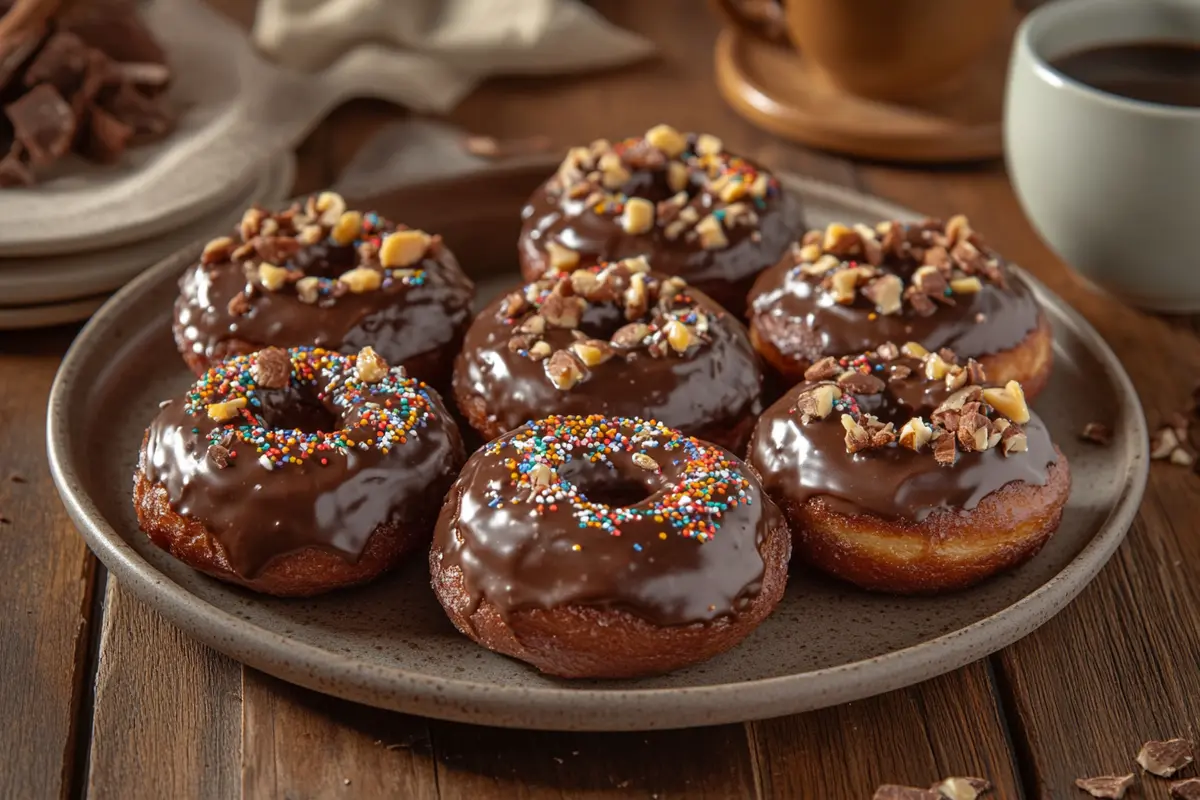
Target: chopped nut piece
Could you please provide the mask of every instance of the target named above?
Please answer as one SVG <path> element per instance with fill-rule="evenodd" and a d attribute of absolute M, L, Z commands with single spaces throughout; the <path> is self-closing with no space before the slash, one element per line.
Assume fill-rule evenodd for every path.
<path fill-rule="evenodd" d="M 936 409 L 935 413 L 947 410 L 962 410 L 967 404 L 977 402 L 982 398 L 982 390 L 976 386 L 967 386 L 950 394 Z"/>
<path fill-rule="evenodd" d="M 582 298 L 575 296 L 565 296 L 556 290 L 547 297 L 540 310 L 540 316 L 544 318 L 545 324 L 552 327 L 566 329 L 573 329 L 578 327 L 583 313 L 586 307 L 586 301 Z"/>
<path fill-rule="evenodd" d="M 208 242 L 203 249 L 200 261 L 203 264 L 211 264 L 226 261 L 234 249 L 235 243 L 233 239 L 229 237 L 219 237 Z"/>
<path fill-rule="evenodd" d="M 687 146 L 686 138 L 670 125 L 660 124 L 648 130 L 644 138 L 650 145 L 660 150 L 669 158 L 674 158 L 683 152 Z"/>
<path fill-rule="evenodd" d="M 987 382 L 986 372 L 983 365 L 973 359 L 969 359 L 966 366 L 968 383 L 978 385 L 982 385 Z"/>
<path fill-rule="evenodd" d="M 1000 446 L 1004 455 L 1008 456 L 1014 453 L 1026 452 L 1028 449 L 1027 436 L 1016 424 L 1006 427 L 1001 436 Z"/>
<path fill-rule="evenodd" d="M 357 355 L 355 366 L 355 370 L 358 378 L 365 383 L 372 384 L 379 382 L 388 374 L 389 366 L 385 360 L 369 345 L 361 349 Z"/>
<path fill-rule="evenodd" d="M 956 440 L 954 436 L 949 434 L 943 434 L 934 439 L 934 456 L 937 463 L 943 466 L 952 466 L 956 461 L 957 457 Z"/>
<path fill-rule="evenodd" d="M 338 283 L 345 285 L 351 293 L 360 294 L 379 289 L 382 284 L 382 273 L 368 267 L 358 267 L 343 273 L 338 279 Z"/>
<path fill-rule="evenodd" d="M 1079 435 L 1082 440 L 1103 446 L 1111 445 L 1112 437 L 1112 431 L 1108 426 L 1102 423 L 1093 421 L 1087 423 L 1081 431 Z"/>
<path fill-rule="evenodd" d="M 551 269 L 557 271 L 570 271 L 579 263 L 580 257 L 578 252 L 566 247 L 555 241 L 547 241 L 545 248 L 548 256 Z"/>
<path fill-rule="evenodd" d="M 922 358 L 928 354 L 928 350 L 918 343 L 910 341 L 904 344 L 900 349 L 902 354 L 914 358 Z"/>
<path fill-rule="evenodd" d="M 626 201 L 621 220 L 622 229 L 633 236 L 645 233 L 653 228 L 655 217 L 655 208 L 653 203 L 645 198 L 637 197 L 631 197 Z"/>
<path fill-rule="evenodd" d="M 247 400 L 244 396 L 227 401 L 209 404 L 206 410 L 209 417 L 215 421 L 222 422 L 236 417 L 238 410 L 247 406 Z"/>
<path fill-rule="evenodd" d="M 800 267 L 802 274 L 812 277 L 824 275 L 831 270 L 839 267 L 842 263 L 837 257 L 830 254 L 824 254 L 811 264 L 802 264 Z"/>
<path fill-rule="evenodd" d="M 878 787 L 871 800 L 942 800 L 937 792 L 913 787 L 887 784 Z"/>
<path fill-rule="evenodd" d="M 711 134 L 703 133 L 698 136 L 695 145 L 695 150 L 698 155 L 715 155 L 720 153 L 723 149 L 723 143 L 721 139 Z"/>
<path fill-rule="evenodd" d="M 1136 761 L 1145 770 L 1161 777 L 1171 777 L 1178 771 L 1192 762 L 1194 746 L 1192 742 L 1181 738 L 1162 741 L 1147 741 L 1137 754 Z"/>
<path fill-rule="evenodd" d="M 930 296 L 942 296 L 947 286 L 947 280 L 935 266 L 921 266 L 913 273 L 912 284 L 923 293 Z"/>
<path fill-rule="evenodd" d="M 643 323 L 635 322 L 624 326 L 617 330 L 610 339 L 612 345 L 619 348 L 628 349 L 639 346 L 650 332 L 649 326 Z"/>
<path fill-rule="evenodd" d="M 244 241 L 248 241 L 254 237 L 259 233 L 261 224 L 266 214 L 261 208 L 253 207 L 245 211 L 239 225 L 239 231 Z"/>
<path fill-rule="evenodd" d="M 965 413 L 960 416 L 956 433 L 960 447 L 966 452 L 977 452 L 987 450 L 990 439 L 990 431 L 987 418 L 978 412 Z"/>
<path fill-rule="evenodd" d="M 939 354 L 935 353 L 929 353 L 924 358 L 924 371 L 927 378 L 931 380 L 940 380 L 944 378 L 949 370 L 949 366 Z"/>
<path fill-rule="evenodd" d="M 206 455 L 214 464 L 219 469 L 225 469 L 229 464 L 230 451 L 225 447 L 219 444 L 213 444 L 208 447 Z"/>
<path fill-rule="evenodd" d="M 678 353 L 685 353 L 692 341 L 692 335 L 687 326 L 683 323 L 677 320 L 672 320 L 666 324 L 664 330 L 669 344 L 674 351 Z"/>
<path fill-rule="evenodd" d="M 823 383 L 805 390 L 797 396 L 796 410 L 800 415 L 802 424 L 808 424 L 815 419 L 822 419 L 828 416 L 832 409 L 833 402 L 843 396 L 839 388 L 831 383 Z"/>
<path fill-rule="evenodd" d="M 658 293 L 660 301 L 667 300 L 672 300 L 687 288 L 687 284 L 684 278 L 676 277 L 669 277 L 661 282 Z"/>
<path fill-rule="evenodd" d="M 614 354 L 611 346 L 608 342 L 592 339 L 572 343 L 571 348 L 585 366 L 593 367 L 603 363 L 612 358 Z"/>
<path fill-rule="evenodd" d="M 310 245 L 315 244 L 320 241 L 324 236 L 323 228 L 319 225 L 307 225 L 302 228 L 297 235 L 296 240 L 303 245 Z"/>
<path fill-rule="evenodd" d="M 796 251 L 796 256 L 800 262 L 813 263 L 820 259 L 823 254 L 822 250 L 819 244 L 813 243 L 800 246 Z M 836 262 L 836 257 L 830 256 Z"/>
<path fill-rule="evenodd" d="M 870 436 L 860 423 L 855 420 L 850 414 L 842 413 L 840 420 L 846 432 L 845 441 L 847 452 L 853 454 L 870 446 Z"/>
<path fill-rule="evenodd" d="M 1120 800 L 1125 797 L 1126 791 L 1134 784 L 1134 774 L 1130 774 L 1122 776 L 1101 776 L 1076 779 L 1075 785 L 1096 798 L 1104 798 L 1108 800 Z"/>
<path fill-rule="evenodd" d="M 672 192 L 681 192 L 687 188 L 689 181 L 689 171 L 686 165 L 678 161 L 673 161 L 668 164 L 667 171 L 668 185 Z"/>
<path fill-rule="evenodd" d="M 243 315 L 249 311 L 251 306 L 247 294 L 243 291 L 232 296 L 227 304 L 227 311 L 233 316 L 239 316 Z"/>
<path fill-rule="evenodd" d="M 894 343 L 889 341 L 879 345 L 876 349 L 876 354 L 882 361 L 889 362 L 894 360 L 900 356 L 900 350 Z"/>
<path fill-rule="evenodd" d="M 932 439 L 932 429 L 919 417 L 913 417 L 901 427 L 899 434 L 899 445 L 918 452 Z"/>
<path fill-rule="evenodd" d="M 635 453 L 632 457 L 633 462 L 639 467 L 648 471 L 655 471 L 660 468 L 658 462 L 650 456 L 643 453 Z"/>
<path fill-rule="evenodd" d="M 897 433 L 894 429 L 893 423 L 888 422 L 881 428 L 871 431 L 870 446 L 874 448 L 884 447 L 896 441 L 897 437 Z"/>
<path fill-rule="evenodd" d="M 835 301 L 842 304 L 850 304 L 855 300 L 859 276 L 859 269 L 852 267 L 844 267 L 833 272 L 830 278 L 831 287 Z"/>
<path fill-rule="evenodd" d="M 1030 420 L 1030 414 L 1021 385 L 1016 380 L 1011 380 L 1002 388 L 991 387 L 983 389 L 983 400 L 1000 414 L 1014 422 L 1022 425 Z"/>
<path fill-rule="evenodd" d="M 252 376 L 259 387 L 268 388 L 282 388 L 288 385 L 291 375 L 291 361 L 286 351 L 278 347 L 267 347 L 257 353 L 251 370 Z"/>
<path fill-rule="evenodd" d="M 1151 448 L 1150 457 L 1155 460 L 1168 458 L 1171 454 L 1180 444 L 1179 438 L 1173 428 L 1164 426 L 1153 433 L 1151 437 Z"/>
<path fill-rule="evenodd" d="M 852 229 L 842 224 L 834 222 L 826 228 L 822 242 L 822 247 L 825 252 L 841 257 L 849 256 L 857 250 L 861 242 L 861 236 Z"/>
<path fill-rule="evenodd" d="M 728 240 L 719 221 L 713 214 L 709 214 L 696 224 L 695 229 L 700 238 L 701 247 L 710 250 L 722 249 L 728 246 Z"/>
<path fill-rule="evenodd" d="M 838 376 L 837 383 L 843 392 L 858 395 L 873 395 L 882 393 L 886 387 L 885 381 L 872 374 L 860 372 L 856 370 L 850 370 Z"/>
<path fill-rule="evenodd" d="M 393 232 L 384 237 L 379 250 L 380 263 L 387 268 L 399 268 L 412 266 L 421 260 L 425 256 L 432 238 L 424 231 L 413 229 L 406 229 Z"/>
<path fill-rule="evenodd" d="M 631 276 L 629 285 L 624 294 L 625 310 L 625 317 L 630 320 L 635 320 L 644 316 L 648 308 L 648 294 L 646 289 L 645 274 L 637 273 Z"/>
<path fill-rule="evenodd" d="M 821 381 L 833 378 L 840 373 L 840 368 L 835 358 L 831 357 L 825 357 L 815 362 L 806 369 L 804 373 L 804 379 L 807 381 Z"/>
<path fill-rule="evenodd" d="M 336 243 L 343 246 L 352 244 L 358 237 L 362 227 L 362 214 L 358 211 L 344 211 L 331 230 L 330 236 Z"/>
<path fill-rule="evenodd" d="M 946 224 L 945 228 L 945 232 L 948 243 L 951 247 L 956 244 L 961 240 L 968 238 L 972 232 L 970 228 L 968 219 L 965 215 L 959 214 L 950 218 Z"/>
<path fill-rule="evenodd" d="M 601 156 L 598 162 L 601 173 L 601 183 L 606 189 L 613 190 L 619 189 L 631 176 L 630 172 L 624 166 L 619 155 L 614 152 L 609 152 Z"/>
<path fill-rule="evenodd" d="M 950 777 L 931 787 L 931 790 L 936 792 L 946 800 L 976 800 L 981 795 L 991 790 L 992 786 L 986 779 L 974 777 Z"/>
<path fill-rule="evenodd" d="M 329 226 L 335 225 L 347 208 L 345 201 L 339 194 L 332 192 L 322 192 L 317 197 L 314 208 L 320 214 L 319 221 L 323 224 Z"/>
<path fill-rule="evenodd" d="M 1200 800 L 1200 778 L 1193 778 L 1185 780 L 1172 782 L 1169 787 L 1172 800 Z"/>
<path fill-rule="evenodd" d="M 637 256 L 624 259 L 619 262 L 620 265 L 627 269 L 632 273 L 646 273 L 650 272 L 650 267 L 648 259 L 644 256 Z"/>
<path fill-rule="evenodd" d="M 1178 447 L 1171 452 L 1169 459 L 1172 464 L 1183 466 L 1191 466 L 1195 461 L 1195 457 L 1182 447 Z"/>
<path fill-rule="evenodd" d="M 547 375 L 556 388 L 563 391 L 568 390 L 575 386 L 584 375 L 577 360 L 567 350 L 560 350 L 553 353 L 546 363 L 545 367 Z"/>
<path fill-rule="evenodd" d="M 258 274 L 259 280 L 264 289 L 274 292 L 279 290 L 287 283 L 288 269 L 265 262 L 259 265 Z"/>
<path fill-rule="evenodd" d="M 541 335 L 546 329 L 546 320 L 541 314 L 535 314 L 528 318 L 518 326 L 517 330 L 522 333 L 527 333 L 537 335 Z"/>
<path fill-rule="evenodd" d="M 891 315 L 899 313 L 902 309 L 902 302 L 903 282 L 899 277 L 893 274 L 886 274 L 870 281 L 864 289 L 863 294 L 874 303 L 878 312 L 883 315 Z"/>
<path fill-rule="evenodd" d="M 542 360 L 550 356 L 552 349 L 550 345 L 545 340 L 539 340 L 532 345 L 528 351 L 529 355 L 533 360 L 538 361 Z"/>
<path fill-rule="evenodd" d="M 950 368 L 945 377 L 945 382 L 946 388 L 950 391 L 955 391 L 961 388 L 967 384 L 968 376 L 967 370 L 958 366 L 954 366 Z"/>
<path fill-rule="evenodd" d="M 952 279 L 949 283 L 952 292 L 956 294 L 972 294 L 977 293 L 982 290 L 982 284 L 979 278 L 972 276 Z"/>

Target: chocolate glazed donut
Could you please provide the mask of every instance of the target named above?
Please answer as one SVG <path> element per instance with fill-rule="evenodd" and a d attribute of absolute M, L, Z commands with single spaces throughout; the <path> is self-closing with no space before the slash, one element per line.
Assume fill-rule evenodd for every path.
<path fill-rule="evenodd" d="M 592 416 L 547 418 L 521 427 L 475 452 L 452 488 L 438 522 L 430 560 L 433 589 L 458 630 L 486 647 L 530 663 L 545 672 L 564 677 L 618 678 L 662 673 L 702 661 L 737 644 L 767 616 L 783 595 L 790 549 L 789 534 L 777 507 L 762 494 L 756 477 L 730 453 L 651 421 Z"/>
<path fill-rule="evenodd" d="M 1046 385 L 1052 367 L 1052 339 L 1049 325 L 1031 291 L 983 241 L 962 215 L 943 223 L 933 219 L 918 223 L 883 222 L 876 226 L 831 224 L 825 231 L 809 231 L 776 266 L 763 273 L 750 293 L 749 329 L 756 348 L 789 385 L 799 381 L 808 365 L 823 357 L 863 352 L 885 341 L 915 341 L 932 350 L 949 347 L 961 357 L 978 359 L 994 381 L 1017 380 L 1032 399 Z"/>
<path fill-rule="evenodd" d="M 1071 486 L 1067 460 L 1051 440 L 1044 424 L 1028 408 L 1020 385 L 1011 380 L 1003 387 L 988 386 L 982 366 L 972 359 L 961 365 L 949 350 L 931 354 L 913 342 L 900 349 L 891 343 L 855 357 L 825 358 L 810 367 L 804 380 L 762 415 L 752 436 L 748 460 L 762 477 L 764 488 L 783 510 L 792 529 L 797 553 L 818 568 L 868 589 L 901 593 L 930 593 L 966 587 L 1033 557 L 1056 530 Z"/>
<path fill-rule="evenodd" d="M 348 210 L 342 197 L 328 191 L 275 215 L 254 207 L 246 212 L 234 236 L 209 241 L 200 259 L 181 276 L 173 330 L 178 349 L 191 369 L 199 375 L 228 356 L 252 352 L 265 346 L 313 345 L 352 353 L 371 345 L 384 359 L 443 389 L 448 386 L 450 364 L 470 319 L 474 288 L 440 237 L 392 223 L 374 213 Z"/>
<path fill-rule="evenodd" d="M 167 401 L 146 432 L 135 477 L 134 502 L 140 525 L 154 543 L 188 565 L 220 579 L 278 596 L 306 596 L 369 581 L 395 566 L 404 555 L 427 545 L 443 496 L 465 458 L 458 430 L 435 392 L 397 368 L 390 369 L 369 347 L 351 357 L 315 348 L 267 349 L 252 355 L 235 357 L 206 373 L 183 398 Z"/>
<path fill-rule="evenodd" d="M 454 394 L 460 410 L 486 441 L 544 414 L 600 414 L 651 418 L 740 452 L 761 409 L 761 371 L 742 324 L 730 314 L 682 280 L 648 272 L 645 259 L 638 258 L 576 271 L 568 276 L 545 278 L 488 304 L 469 329 L 455 369 Z"/>
<path fill-rule="evenodd" d="M 546 275 L 630 257 L 646 256 L 658 272 L 680 276 L 740 317 L 744 311 L 746 294 L 757 274 L 778 261 L 803 227 L 799 203 L 767 172 L 749 160 L 729 153 L 719 138 L 706 134 L 684 134 L 660 124 L 643 136 L 612 144 L 603 139 L 571 150 L 557 172 L 533 194 L 522 213 L 524 224 L 517 246 L 523 277 L 530 282 Z"/>

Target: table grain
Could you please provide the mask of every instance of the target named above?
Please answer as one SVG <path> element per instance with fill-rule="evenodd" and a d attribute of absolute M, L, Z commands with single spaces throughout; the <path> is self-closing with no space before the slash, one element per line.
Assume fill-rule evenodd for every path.
<path fill-rule="evenodd" d="M 830 800 L 868 798 L 882 781 L 926 785 L 950 773 L 986 776 L 1000 799 L 1082 797 L 1072 781 L 1082 775 L 1135 771 L 1132 757 L 1144 739 L 1196 734 L 1200 711 L 1200 478 L 1188 470 L 1155 463 L 1142 507 L 1128 538 L 1102 573 L 1066 610 L 1025 639 L 998 654 L 920 685 L 822 711 L 741 725 L 653 733 L 571 734 L 501 730 L 431 720 L 363 707 L 282 683 L 192 641 L 109 579 L 75 532 L 49 478 L 43 439 L 46 400 L 53 374 L 78 326 L 0 335 L 0 741 L 0 798 L 417 798 L 773 797 Z M 644 64 L 591 76 L 489 80 L 448 117 L 469 132 L 505 138 L 549 133 L 556 147 L 637 132 L 661 122 L 718 133 L 729 146 L 772 165 L 884 197 L 938 217 L 964 212 L 998 249 L 1028 269 L 1087 317 L 1122 359 L 1137 387 L 1152 427 L 1188 401 L 1200 367 L 1200 345 L 1193 317 L 1165 318 L 1134 311 L 1080 283 L 1040 241 L 1021 212 L 1001 163 L 926 170 L 851 162 L 779 141 L 741 121 L 715 94 L 711 77 L 716 18 L 695 0 L 609 0 L 593 4 L 610 18 L 655 40 L 661 55 Z M 383 103 L 357 100 L 334 111 L 299 148 L 298 193 L 329 186 L 364 141 L 407 112 Z M 1147 776 L 1131 797 L 1167 800 L 1167 783 Z M 244 23 L 252 12 L 242 0 L 215 2 Z M 1079 397 L 1079 424 L 1089 421 L 1088 397 Z"/>

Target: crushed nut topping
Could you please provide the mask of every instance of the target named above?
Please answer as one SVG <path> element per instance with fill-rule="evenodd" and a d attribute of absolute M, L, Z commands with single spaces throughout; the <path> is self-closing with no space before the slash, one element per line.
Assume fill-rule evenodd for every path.
<path fill-rule="evenodd" d="M 507 343 L 509 351 L 534 360 L 546 360 L 546 375 L 558 389 L 568 390 L 609 361 L 625 362 L 641 353 L 653 358 L 686 357 L 711 341 L 710 326 L 718 313 L 705 308 L 691 295 L 685 280 L 652 274 L 644 257 L 597 265 L 568 274 L 548 276 L 504 297 L 499 303 L 498 318 L 512 330 Z M 628 321 L 606 340 L 590 337 L 579 328 L 590 306 L 604 304 L 619 308 Z"/>
<path fill-rule="evenodd" d="M 355 368 L 357 377 L 366 384 L 376 384 L 389 374 L 389 365 L 372 347 L 368 346 L 362 348 L 358 354 Z"/>
<path fill-rule="evenodd" d="M 937 792 L 942 799 L 949 800 L 976 800 L 982 795 L 990 791 L 992 787 L 988 780 L 976 777 L 950 777 L 930 787 L 932 791 Z"/>
<path fill-rule="evenodd" d="M 292 370 L 292 364 L 286 350 L 278 347 L 268 347 L 256 353 L 251 369 L 251 373 L 258 386 L 264 388 L 285 388 L 289 383 Z"/>
<path fill-rule="evenodd" d="M 1161 777 L 1170 777 L 1193 761 L 1194 746 L 1192 742 L 1181 738 L 1162 741 L 1147 741 L 1137 754 L 1136 761 L 1144 770 Z"/>
<path fill-rule="evenodd" d="M 860 295 L 872 304 L 879 315 L 903 314 L 906 307 L 920 317 L 935 313 L 940 305 L 955 305 L 955 298 L 979 293 L 987 284 L 1004 288 L 1007 282 L 1001 260 L 970 227 L 967 219 L 959 214 L 946 223 L 931 218 L 918 223 L 884 222 L 874 228 L 859 224 L 851 227 L 834 222 L 823 230 L 811 230 L 793 247 L 791 276 L 816 281 L 841 304 L 854 304 Z"/>
<path fill-rule="evenodd" d="M 1129 774 L 1122 776 L 1101 776 L 1076 779 L 1075 785 L 1095 798 L 1103 798 L 1109 800 L 1120 800 L 1125 797 L 1127 791 L 1134 783 L 1134 774 Z"/>
<path fill-rule="evenodd" d="M 242 267 L 248 278 L 245 290 L 230 300 L 227 312 L 236 317 L 249 312 L 254 294 L 295 292 L 300 302 L 327 308 L 343 296 L 389 289 L 394 286 L 419 286 L 427 281 L 427 271 L 420 265 L 427 259 L 438 255 L 442 246 L 440 237 L 389 222 L 373 212 L 347 210 L 345 200 L 334 192 L 323 192 L 276 214 L 257 207 L 246 210 L 233 236 L 221 236 L 206 243 L 200 257 L 200 266 L 218 268 L 231 263 Z M 295 258 L 307 249 L 324 245 L 356 249 L 355 265 L 338 276 L 308 275 Z"/>
<path fill-rule="evenodd" d="M 658 231 L 669 241 L 681 240 L 711 251 L 730 247 L 734 231 L 747 230 L 752 236 L 759 231 L 759 215 L 781 191 L 778 180 L 744 159 L 727 153 L 721 140 L 714 135 L 683 133 L 668 125 L 656 125 L 644 135 L 615 143 L 598 139 L 587 147 L 573 147 L 546 186 L 547 193 L 599 216 L 613 218 L 629 235 L 643 235 Z M 625 192 L 628 184 L 636 172 L 662 172 L 674 196 L 657 203 Z M 575 269 L 580 257 L 558 242 L 548 241 L 545 246 L 550 274 Z"/>
<path fill-rule="evenodd" d="M 1085 424 L 1079 435 L 1082 440 L 1103 446 L 1107 446 L 1111 444 L 1113 435 L 1111 428 L 1103 423 L 1093 421 Z"/>

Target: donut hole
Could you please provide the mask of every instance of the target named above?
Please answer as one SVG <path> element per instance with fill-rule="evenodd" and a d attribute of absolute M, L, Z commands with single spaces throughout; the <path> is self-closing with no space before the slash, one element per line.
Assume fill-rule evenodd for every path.
<path fill-rule="evenodd" d="M 306 433 L 329 432 L 342 427 L 336 414 L 327 407 L 311 392 L 291 386 L 283 389 L 258 390 L 258 395 L 261 405 L 258 411 L 265 427 L 289 430 L 299 430 Z"/>
<path fill-rule="evenodd" d="M 580 320 L 579 329 L 589 337 L 595 339 L 609 340 L 618 330 L 629 322 L 625 317 L 621 308 L 615 303 L 593 302 L 588 304 Z"/>
<path fill-rule="evenodd" d="M 656 203 L 669 199 L 678 192 L 671 190 L 666 167 L 651 169 L 638 169 L 633 171 L 630 177 L 622 187 L 622 192 L 631 197 L 641 197 Z M 687 184 L 683 189 L 690 199 L 701 193 L 707 177 L 703 171 L 692 171 Z"/>
<path fill-rule="evenodd" d="M 295 254 L 291 260 L 292 265 L 300 269 L 308 276 L 336 279 L 358 265 L 357 251 L 353 245 L 340 245 L 326 240 L 302 249 Z"/>
<path fill-rule="evenodd" d="M 611 507 L 626 507 L 635 505 L 646 500 L 659 488 L 649 483 L 651 478 L 639 478 L 612 467 L 583 460 L 572 460 L 559 467 L 558 474 L 560 478 L 572 484 L 589 502 L 601 504 Z M 644 473 L 650 477 L 654 473 Z"/>

